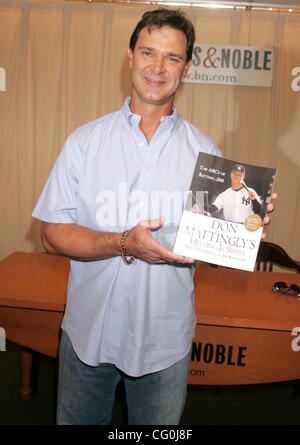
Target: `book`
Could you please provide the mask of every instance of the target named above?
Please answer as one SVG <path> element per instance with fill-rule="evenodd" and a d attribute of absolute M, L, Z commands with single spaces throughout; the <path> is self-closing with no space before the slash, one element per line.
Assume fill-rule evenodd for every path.
<path fill-rule="evenodd" d="M 263 220 L 267 212 L 267 206 L 270 201 L 276 175 L 277 169 L 251 165 L 199 152 L 197 160 L 189 192 L 188 191 L 173 251 L 177 254 L 212 264 L 249 271 L 254 270 L 263 228 Z"/>

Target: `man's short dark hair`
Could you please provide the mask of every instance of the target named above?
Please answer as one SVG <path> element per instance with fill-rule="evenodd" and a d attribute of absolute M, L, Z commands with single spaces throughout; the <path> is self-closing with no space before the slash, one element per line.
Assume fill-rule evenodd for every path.
<path fill-rule="evenodd" d="M 177 10 L 172 10 L 163 8 L 159 8 L 151 11 L 145 12 L 142 17 L 142 18 L 135 28 L 130 39 L 130 48 L 133 52 L 141 30 L 146 27 L 150 32 L 153 27 L 160 28 L 164 26 L 168 26 L 181 31 L 185 34 L 187 42 L 186 55 L 186 62 L 192 59 L 192 55 L 195 38 L 194 26 L 185 16 L 181 11 Z"/>

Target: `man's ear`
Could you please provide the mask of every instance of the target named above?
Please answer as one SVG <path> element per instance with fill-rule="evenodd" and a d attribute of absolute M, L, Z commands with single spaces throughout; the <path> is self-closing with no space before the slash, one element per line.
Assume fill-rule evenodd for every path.
<path fill-rule="evenodd" d="M 132 48 L 128 48 L 128 54 L 129 66 L 130 70 L 132 68 L 133 60 L 133 53 L 131 49 Z"/>
<path fill-rule="evenodd" d="M 191 65 L 192 61 L 192 59 L 188 61 L 185 66 L 183 72 L 182 76 L 182 80 L 184 79 Z"/>

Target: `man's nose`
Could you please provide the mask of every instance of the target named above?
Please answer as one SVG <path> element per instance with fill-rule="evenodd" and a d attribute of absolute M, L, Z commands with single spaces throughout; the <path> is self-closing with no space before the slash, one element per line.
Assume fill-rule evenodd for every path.
<path fill-rule="evenodd" d="M 153 61 L 152 68 L 155 73 L 160 73 L 164 71 L 164 61 L 163 57 L 157 56 Z"/>

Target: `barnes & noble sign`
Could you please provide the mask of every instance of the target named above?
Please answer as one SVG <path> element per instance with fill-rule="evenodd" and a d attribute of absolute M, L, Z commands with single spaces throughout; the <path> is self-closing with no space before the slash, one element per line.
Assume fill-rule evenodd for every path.
<path fill-rule="evenodd" d="M 294 328 L 292 332 L 288 331 L 266 329 L 242 328 L 201 324 L 197 323 L 191 349 L 191 357 L 188 383 L 204 385 L 230 385 L 266 383 L 299 379 L 300 373 L 300 362 L 299 358 L 300 348 L 300 327 Z"/>
<path fill-rule="evenodd" d="M 205 83 L 247 86 L 270 87 L 272 86 L 274 52 L 272 48 L 267 48 L 243 46 L 204 44 L 195 44 L 193 52 L 193 57 L 191 66 L 184 81 L 188 83 Z"/>

